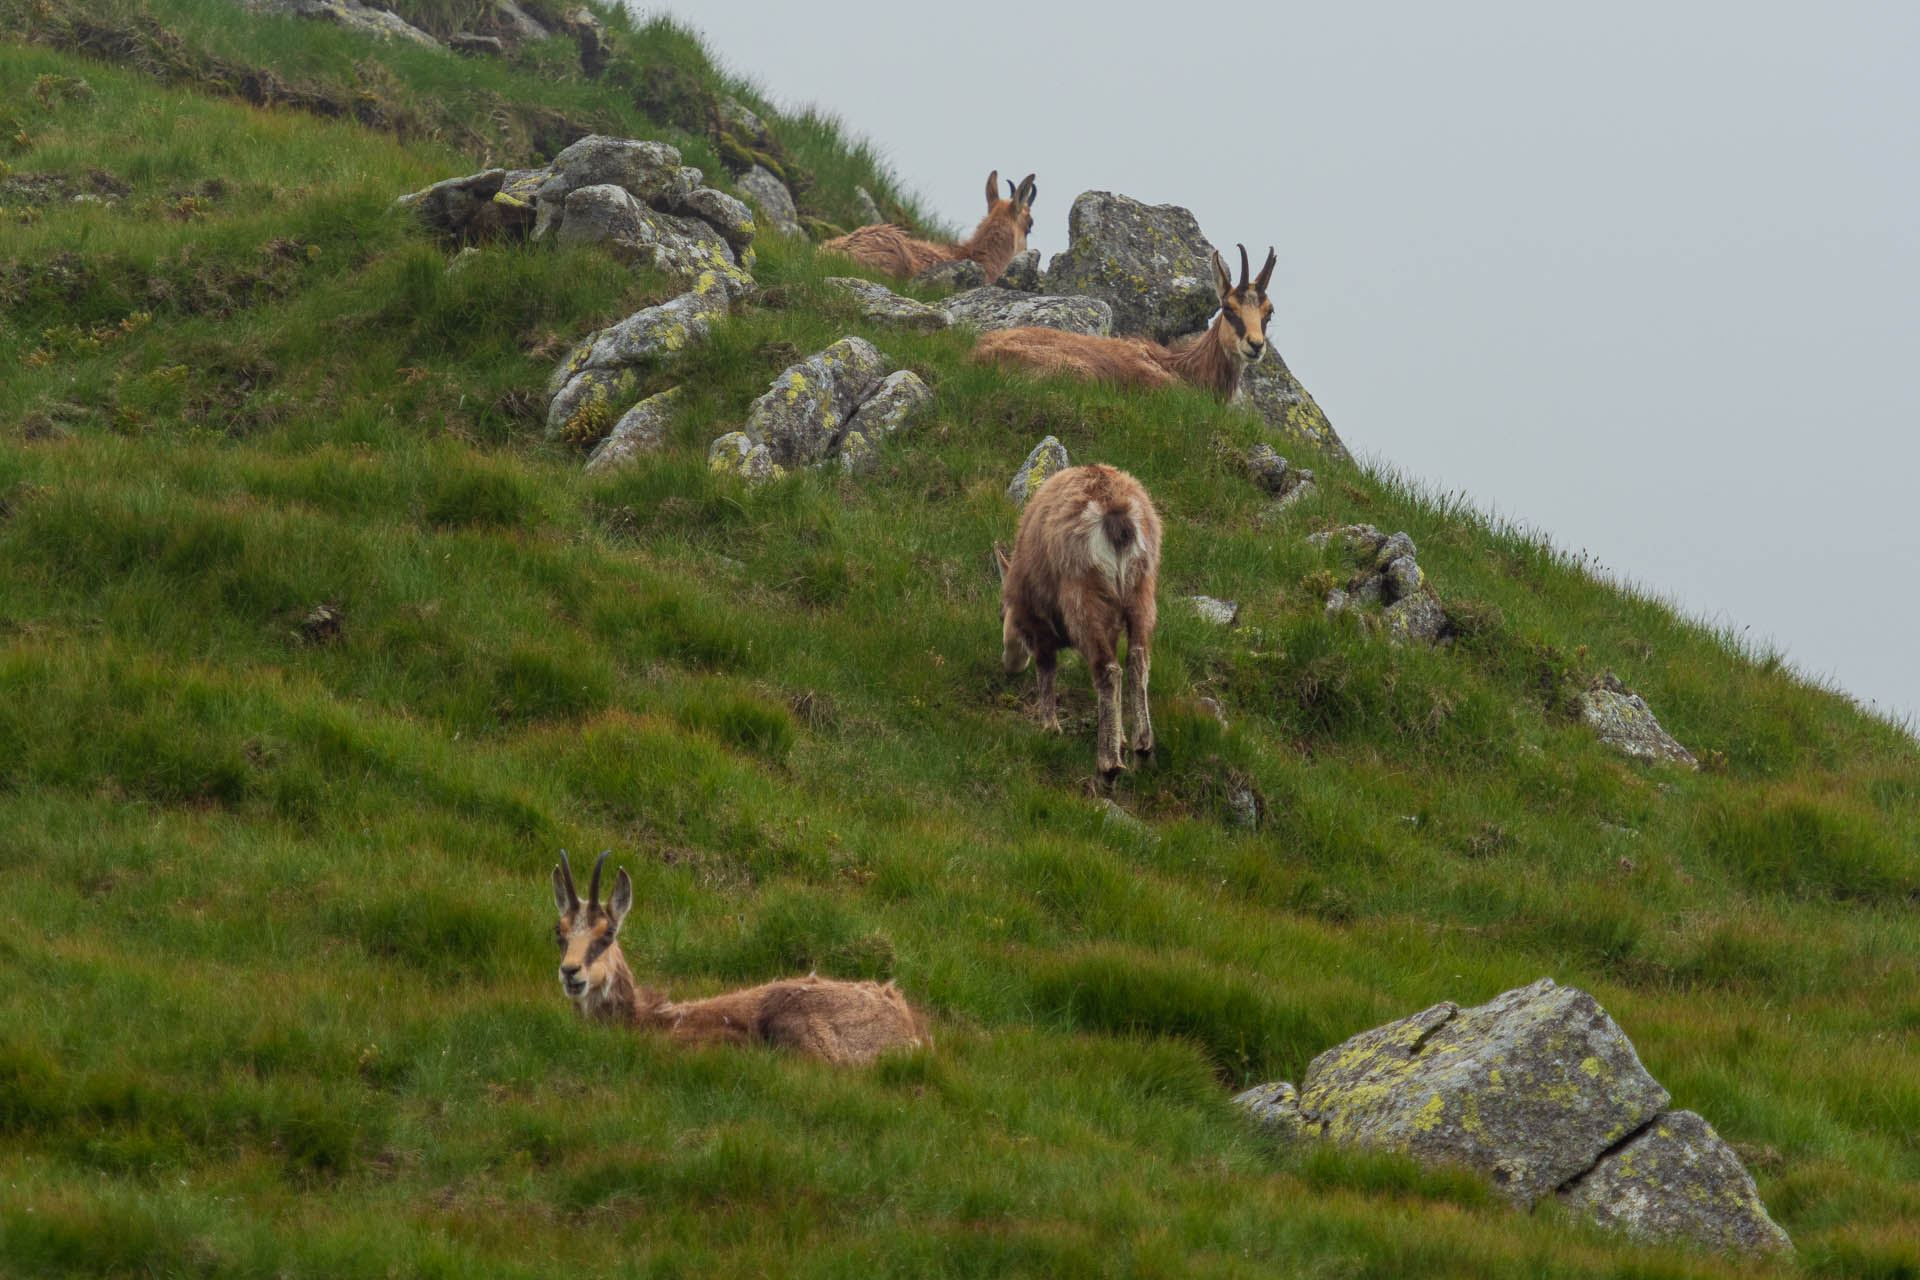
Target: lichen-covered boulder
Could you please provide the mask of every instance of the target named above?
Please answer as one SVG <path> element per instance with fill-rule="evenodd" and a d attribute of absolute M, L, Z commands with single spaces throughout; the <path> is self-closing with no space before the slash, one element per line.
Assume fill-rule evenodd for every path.
<path fill-rule="evenodd" d="M 1629 756 L 1652 761 L 1677 763 L 1695 769 L 1699 767 L 1697 759 L 1661 727 L 1648 705 L 1640 695 L 1626 688 L 1613 673 L 1609 672 L 1592 687 L 1581 694 L 1578 701 L 1580 717 L 1605 744 Z"/>
<path fill-rule="evenodd" d="M 1350 455 L 1317 403 L 1293 375 L 1277 352 L 1269 347 L 1261 359 L 1247 364 L 1243 370 L 1238 401 L 1256 415 L 1290 448 L 1303 445 L 1312 447 L 1329 457 L 1346 460 Z"/>
<path fill-rule="evenodd" d="M 355 0 L 248 0 L 249 6 L 257 11 L 320 19 L 381 40 L 398 40 L 438 50 L 442 48 L 438 40 L 387 10 L 375 8 Z"/>
<path fill-rule="evenodd" d="M 585 446 L 602 438 L 611 430 L 625 406 L 630 404 L 638 389 L 638 377 L 631 368 L 588 368 L 572 376 L 550 400 L 547 422 L 547 438 L 552 441 Z"/>
<path fill-rule="evenodd" d="M 974 260 L 961 258 L 938 263 L 924 269 L 912 276 L 911 283 L 920 286 L 942 286 L 961 290 L 981 287 L 988 284 L 984 269 Z"/>
<path fill-rule="evenodd" d="M 1450 620 L 1444 608 L 1431 593 L 1420 591 L 1394 600 L 1381 612 L 1381 621 L 1391 641 L 1398 644 L 1436 644 L 1446 637 L 1450 628 Z"/>
<path fill-rule="evenodd" d="M 688 282 L 699 291 L 719 287 L 730 300 L 742 297 L 754 290 L 755 283 L 750 273 L 753 262 L 751 247 L 741 249 L 737 256 L 731 246 L 703 220 L 667 214 L 642 206 L 642 230 L 637 246 L 628 248 L 633 256 L 662 272 Z"/>
<path fill-rule="evenodd" d="M 1237 619 L 1239 607 L 1237 602 L 1223 600 L 1203 595 L 1196 595 L 1189 598 L 1199 616 L 1204 620 L 1219 626 L 1232 626 Z"/>
<path fill-rule="evenodd" d="M 1210 262 L 1211 248 L 1190 211 L 1173 205 L 1150 206 L 1122 195 L 1091 190 L 1078 196 L 1069 213 L 1069 248 L 1052 259 L 1047 274 L 1047 288 L 1061 294 L 1088 294 L 1105 300 L 1111 306 L 1113 331 L 1122 335 L 1146 335 L 1163 342 L 1203 328 L 1218 305 Z"/>
<path fill-rule="evenodd" d="M 859 304 L 862 315 L 868 320 L 918 331 L 930 331 L 950 327 L 954 318 L 947 310 L 898 295 L 878 283 L 854 277 L 829 277 L 826 282 L 852 295 Z"/>
<path fill-rule="evenodd" d="M 680 153 L 672 145 L 656 141 L 589 135 L 564 148 L 547 167 L 548 175 L 536 193 L 544 214 L 562 208 L 568 195 L 579 188 L 607 184 L 622 187 L 643 203 L 672 205 L 691 192 L 690 179 L 684 176 Z M 544 223 L 535 238 L 547 230 Z"/>
<path fill-rule="evenodd" d="M 1602 1157 L 1590 1171 L 1560 1193 L 1563 1201 L 1637 1240 L 1650 1243 L 1683 1242 L 1735 1252 L 1757 1254 L 1792 1250 L 1791 1238 L 1769 1217 L 1752 1179 L 1736 1154 L 1701 1116 L 1685 1110 L 1667 1112 L 1638 1135 Z"/>
<path fill-rule="evenodd" d="M 942 300 L 941 306 L 953 317 L 954 322 L 982 331 L 1028 326 L 1044 327 L 1097 336 L 1110 336 L 1112 329 L 1112 309 L 1099 297 L 1032 294 L 997 286 L 986 286 L 955 294 Z"/>
<path fill-rule="evenodd" d="M 1041 292 L 1041 274 L 1038 249 L 1027 249 L 1013 256 L 995 284 L 1004 289 L 1032 293 Z"/>
<path fill-rule="evenodd" d="M 1006 495 L 1016 506 L 1022 509 L 1048 478 L 1071 465 L 1065 446 L 1055 437 L 1049 434 L 1032 450 L 1009 484 Z"/>
<path fill-rule="evenodd" d="M 675 359 L 686 347 L 705 340 L 714 322 L 726 314 L 726 295 L 719 288 L 688 291 L 664 304 L 646 308 L 605 329 L 589 334 L 558 366 L 547 383 L 549 396 L 558 396 L 564 387 L 584 370 L 644 366 L 658 367 Z"/>
<path fill-rule="evenodd" d="M 771 449 L 766 443 L 754 440 L 744 432 L 735 431 L 715 439 L 710 447 L 708 464 L 711 472 L 740 475 L 751 487 L 784 476 L 786 469 L 774 461 Z"/>
<path fill-rule="evenodd" d="M 794 201 L 786 184 L 765 167 L 756 163 L 736 180 L 737 186 L 759 210 L 769 224 L 782 234 L 791 236 L 802 234 Z"/>
<path fill-rule="evenodd" d="M 1658 1114 L 1669 1102 L 1668 1092 L 1645 1071 L 1628 1039 L 1590 994 L 1543 979 L 1469 1010 L 1445 1002 L 1406 1019 L 1363 1033 L 1313 1059 L 1298 1095 L 1308 1130 L 1332 1140 L 1403 1152 L 1425 1162 L 1458 1164 L 1487 1173 L 1498 1193 L 1517 1204 L 1530 1204 L 1591 1167 L 1602 1153 Z"/>
<path fill-rule="evenodd" d="M 677 387 L 642 400 L 626 412 L 592 451 L 582 469 L 589 474 L 596 474 L 614 469 L 640 456 L 657 451 L 664 444 L 665 432 L 682 395 L 682 388 Z"/>
<path fill-rule="evenodd" d="M 933 392 L 917 374 L 906 369 L 888 375 L 880 382 L 847 420 L 839 449 L 845 471 L 858 471 L 866 465 L 878 444 L 901 431 L 931 408 L 934 402 Z"/>
<path fill-rule="evenodd" d="M 411 207 L 422 220 L 435 230 L 444 234 L 467 234 L 474 221 L 493 201 L 509 174 L 508 170 L 496 168 L 440 181 L 420 191 L 401 195 L 394 203 L 401 207 Z M 531 230 L 532 210 L 526 209 L 523 230 Z"/>
<path fill-rule="evenodd" d="M 853 413 L 891 369 L 891 362 L 867 341 L 856 336 L 847 336 L 815 355 L 785 370 L 749 408 L 746 432 L 753 440 L 767 443 L 774 462 L 784 467 L 808 465 L 826 457 Z"/>
<path fill-rule="evenodd" d="M 752 212 L 742 201 L 710 187 L 701 187 L 695 189 L 680 202 L 680 211 L 700 220 L 715 230 L 736 253 L 747 248 L 756 236 L 756 225 Z"/>
<path fill-rule="evenodd" d="M 1272 512 L 1281 511 L 1315 492 L 1313 471 L 1293 467 L 1268 444 L 1259 442 L 1245 455 L 1249 476 L 1257 486 L 1278 500 L 1268 509 Z"/>
<path fill-rule="evenodd" d="M 561 245 L 602 243 L 614 246 L 637 246 L 644 239 L 653 240 L 645 215 L 652 211 L 625 188 L 610 182 L 576 188 L 565 197 L 555 239 Z"/>

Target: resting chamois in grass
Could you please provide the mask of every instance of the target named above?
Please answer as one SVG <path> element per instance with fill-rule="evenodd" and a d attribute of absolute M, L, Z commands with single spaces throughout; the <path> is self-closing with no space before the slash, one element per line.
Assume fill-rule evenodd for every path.
<path fill-rule="evenodd" d="M 987 212 L 966 242 L 945 245 L 911 238 L 903 228 L 889 224 L 869 225 L 823 243 L 822 249 L 841 253 L 861 263 L 900 277 L 909 277 L 939 263 L 969 258 L 981 266 L 989 284 L 998 279 L 1014 256 L 1024 251 L 1033 220 L 1030 210 L 1037 192 L 1032 173 L 1016 186 L 1009 180 L 1009 199 L 998 196 L 998 170 L 989 174 L 986 185 Z"/>
<path fill-rule="evenodd" d="M 932 1041 L 921 1016 L 894 985 L 807 977 L 781 980 L 700 1000 L 674 1003 L 664 992 L 637 985 L 616 940 L 633 900 L 633 883 L 623 867 L 604 906 L 597 901 L 604 851 L 594 868 L 587 904 L 579 900 L 564 850 L 552 874 L 554 899 L 560 915 L 554 932 L 562 954 L 559 972 L 562 986 L 584 1018 L 616 1020 L 641 1029 L 660 1031 L 676 1043 L 692 1045 L 767 1043 L 838 1064 L 864 1063 L 894 1048 L 931 1047 Z"/>
<path fill-rule="evenodd" d="M 1124 386 L 1152 388 L 1182 381 L 1213 392 L 1221 401 L 1233 398 L 1245 364 L 1260 359 L 1266 347 L 1264 329 L 1273 309 L 1265 292 L 1277 258 L 1272 249 L 1259 276 L 1249 285 L 1247 252 L 1242 244 L 1240 283 L 1234 286 L 1218 251 L 1211 256 L 1220 311 L 1208 330 L 1171 348 L 1144 338 L 1106 338 L 1041 327 L 1018 327 L 988 332 L 975 344 L 974 359 L 1008 366 L 1023 365 L 1044 373 L 1068 373 L 1089 380 L 1108 380 Z"/>
<path fill-rule="evenodd" d="M 1116 658 L 1123 628 L 1127 639 L 1126 712 L 1133 725 L 1132 749 L 1141 754 L 1152 752 L 1154 740 L 1148 705 L 1150 650 L 1156 619 L 1155 595 L 1162 536 L 1161 521 L 1146 490 L 1130 474 L 1101 464 L 1066 468 L 1047 480 L 1031 498 L 1020 520 L 1011 559 L 996 547 L 1002 575 L 1003 665 L 1010 674 L 1024 669 L 1030 656 L 1037 668 L 1038 712 L 1045 728 L 1060 732 L 1054 680 L 1059 649 L 1078 649 L 1089 666 L 1098 700 L 1096 763 L 1100 774 L 1109 781 L 1123 768 L 1122 674 Z"/>

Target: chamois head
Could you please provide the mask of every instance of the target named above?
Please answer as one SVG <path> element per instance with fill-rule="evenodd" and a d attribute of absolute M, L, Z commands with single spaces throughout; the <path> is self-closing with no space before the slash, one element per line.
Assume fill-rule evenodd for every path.
<path fill-rule="evenodd" d="M 1222 314 L 1222 323 L 1215 329 L 1222 347 L 1231 356 L 1243 361 L 1258 361 L 1266 349 L 1265 326 L 1273 308 L 1267 297 L 1267 287 L 1277 259 L 1272 249 L 1259 275 L 1249 284 L 1249 262 L 1245 245 L 1239 245 L 1241 268 L 1238 285 L 1234 285 L 1225 264 L 1217 251 L 1212 254 L 1215 287 Z"/>
<path fill-rule="evenodd" d="M 1002 199 L 998 192 L 998 170 L 990 172 L 986 184 L 987 220 L 1004 219 L 1011 226 L 1014 236 L 1014 250 L 1016 254 L 1025 251 L 1027 238 L 1034 221 L 1030 210 L 1037 193 L 1034 174 L 1030 174 L 1017 185 L 1008 179 L 1008 198 Z"/>
<path fill-rule="evenodd" d="M 593 870 L 588 901 L 584 905 L 578 896 L 564 850 L 552 874 L 554 898 L 559 914 L 554 933 L 561 952 L 560 981 L 568 997 L 585 1008 L 595 992 L 607 994 L 619 963 L 616 936 L 633 902 L 633 885 L 625 868 L 620 869 L 608 901 L 603 906 L 598 900 L 602 868 L 610 851 L 602 853 Z"/>

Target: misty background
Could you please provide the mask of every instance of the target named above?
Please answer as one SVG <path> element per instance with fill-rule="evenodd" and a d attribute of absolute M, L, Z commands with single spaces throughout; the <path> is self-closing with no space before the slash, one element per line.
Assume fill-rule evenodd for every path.
<path fill-rule="evenodd" d="M 819 6 L 760 0 L 634 5 L 701 30 L 716 57 L 788 111 L 814 105 L 869 141 L 925 209 L 964 233 L 981 215 L 985 173 L 1039 174 L 1032 245 L 1047 259 L 1065 246 L 1067 211 L 1078 192 L 1097 188 L 1190 208 L 1217 247 L 1277 248 L 1270 338 L 1355 454 L 1534 531 L 1635 587 L 1656 594 L 1895 720 L 1919 717 L 1920 527 L 1915 518 L 1920 418 L 1920 4 L 1628 3 L 1575 9 L 1518 2 L 1323 6 L 1033 5 L 984 0 L 959 8 L 854 0 Z"/>

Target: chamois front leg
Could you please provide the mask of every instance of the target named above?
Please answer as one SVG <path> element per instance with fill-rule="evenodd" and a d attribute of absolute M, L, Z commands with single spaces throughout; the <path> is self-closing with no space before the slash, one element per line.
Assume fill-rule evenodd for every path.
<path fill-rule="evenodd" d="M 1100 646 L 1087 654 L 1098 701 L 1098 715 L 1096 733 L 1096 768 L 1102 777 L 1110 782 L 1125 767 L 1122 758 L 1123 734 L 1121 718 L 1122 671 L 1112 647 Z"/>
<path fill-rule="evenodd" d="M 1156 745 L 1150 716 L 1148 694 L 1152 624 L 1150 620 L 1143 625 L 1138 617 L 1130 616 L 1128 620 L 1128 644 L 1125 698 L 1128 718 L 1132 725 L 1131 748 L 1138 754 L 1151 753 Z"/>

